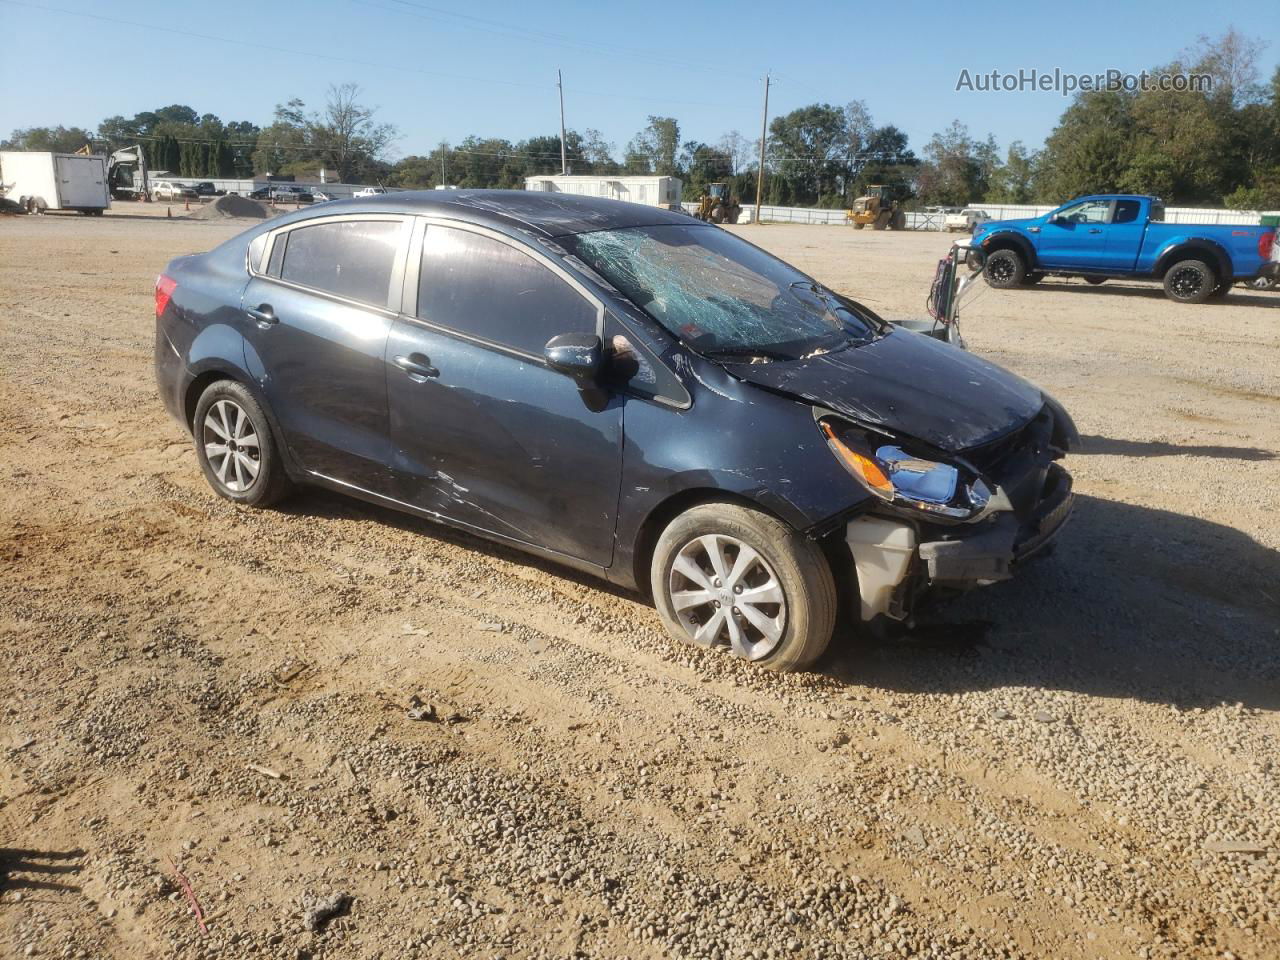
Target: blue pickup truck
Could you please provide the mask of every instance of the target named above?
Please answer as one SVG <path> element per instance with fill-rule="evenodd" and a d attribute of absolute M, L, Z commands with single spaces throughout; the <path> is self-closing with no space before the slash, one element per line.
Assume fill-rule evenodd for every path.
<path fill-rule="evenodd" d="M 1180 303 L 1197 303 L 1227 294 L 1233 283 L 1273 275 L 1280 265 L 1270 261 L 1276 231 L 1273 226 L 1164 224 L 1164 204 L 1157 198 L 1138 195 L 1097 195 L 1078 198 L 1038 218 L 986 222 L 976 228 L 973 242 L 982 249 L 987 282 L 996 289 L 1034 284 L 1047 275 L 1079 276 L 1096 285 L 1112 277 L 1161 281 L 1167 297 Z"/>

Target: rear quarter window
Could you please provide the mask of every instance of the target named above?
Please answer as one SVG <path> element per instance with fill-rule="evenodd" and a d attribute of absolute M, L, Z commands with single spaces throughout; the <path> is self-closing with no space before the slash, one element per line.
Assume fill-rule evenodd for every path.
<path fill-rule="evenodd" d="M 277 251 L 284 247 L 279 260 L 279 278 L 285 281 L 379 307 L 387 307 L 402 226 L 401 222 L 392 220 L 357 221 L 342 220 L 326 222 L 295 228 L 277 240 L 272 253 L 272 268 L 276 265 Z"/>

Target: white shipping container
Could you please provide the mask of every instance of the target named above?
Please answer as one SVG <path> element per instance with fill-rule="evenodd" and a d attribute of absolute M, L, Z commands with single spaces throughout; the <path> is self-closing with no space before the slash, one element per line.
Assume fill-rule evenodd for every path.
<path fill-rule="evenodd" d="M 667 208 L 680 203 L 681 199 L 682 182 L 679 178 L 667 176 L 648 176 L 540 175 L 526 178 L 526 190 L 552 192 L 601 197 Z"/>
<path fill-rule="evenodd" d="M 19 203 L 28 209 L 71 210 L 98 214 L 111 206 L 107 179 L 106 157 L 44 152 L 0 151 L 0 183 L 4 188 L 6 198 Z"/>

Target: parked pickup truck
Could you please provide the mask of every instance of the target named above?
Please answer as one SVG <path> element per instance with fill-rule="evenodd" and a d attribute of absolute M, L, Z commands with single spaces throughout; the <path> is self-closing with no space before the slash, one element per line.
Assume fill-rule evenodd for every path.
<path fill-rule="evenodd" d="M 1227 294 L 1233 283 L 1268 275 L 1275 268 L 1268 263 L 1275 238 L 1275 227 L 1163 223 L 1164 205 L 1158 198 L 1135 195 L 1101 195 L 1080 197 L 1038 218 L 986 222 L 977 226 L 973 241 L 983 249 L 986 279 L 992 287 L 1007 288 L 1036 283 L 1046 275 L 1079 276 L 1096 285 L 1110 278 L 1145 279 L 1162 282 L 1167 297 L 1181 303 L 1197 303 Z"/>

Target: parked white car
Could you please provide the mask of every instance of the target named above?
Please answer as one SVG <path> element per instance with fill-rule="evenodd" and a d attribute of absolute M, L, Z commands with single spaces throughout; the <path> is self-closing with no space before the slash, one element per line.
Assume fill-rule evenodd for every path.
<path fill-rule="evenodd" d="M 970 208 L 964 208 L 958 212 L 950 212 L 945 216 L 944 225 L 948 232 L 960 231 L 972 233 L 977 226 L 992 219 L 989 215 L 980 209 Z"/>
<path fill-rule="evenodd" d="M 169 200 L 198 199 L 199 195 L 193 186 L 177 182 L 160 182 L 153 187 L 153 197 L 157 200 Z"/>
<path fill-rule="evenodd" d="M 361 198 L 385 195 L 388 191 L 383 187 L 375 186 L 373 187 L 367 187 L 354 193 L 352 197 Z"/>

